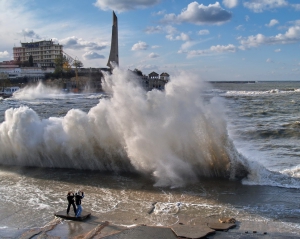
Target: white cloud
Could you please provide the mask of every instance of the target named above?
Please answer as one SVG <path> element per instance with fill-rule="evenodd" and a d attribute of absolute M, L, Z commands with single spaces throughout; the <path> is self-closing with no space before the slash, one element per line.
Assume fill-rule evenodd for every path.
<path fill-rule="evenodd" d="M 210 33 L 209 30 L 205 29 L 204 30 L 200 30 L 198 33 L 198 35 L 208 35 Z"/>
<path fill-rule="evenodd" d="M 244 2 L 244 6 L 249 9 L 253 11 L 258 13 L 259 12 L 263 12 L 264 10 L 268 10 L 281 7 L 285 7 L 288 6 L 288 2 L 285 0 L 250 0 L 252 1 L 248 1 Z"/>
<path fill-rule="evenodd" d="M 173 13 L 165 15 L 163 20 L 162 21 L 162 22 L 169 23 L 181 23 L 186 22 L 199 25 L 206 24 L 222 24 L 230 20 L 232 16 L 233 15 L 229 12 L 221 8 L 221 7 L 218 1 L 214 4 L 210 4 L 206 6 L 195 1 L 195 2 L 190 3 L 187 7 L 188 8 L 183 9 L 181 13 L 177 16 Z"/>
<path fill-rule="evenodd" d="M 60 44 L 63 44 L 65 49 L 82 49 L 97 50 L 101 50 L 106 48 L 108 44 L 109 43 L 99 43 L 88 41 L 83 40 L 82 38 L 78 38 L 74 36 L 70 37 L 68 37 L 59 41 Z"/>
<path fill-rule="evenodd" d="M 85 52 L 87 53 L 83 54 L 83 58 L 86 60 L 99 59 L 103 59 L 106 57 L 104 56 L 92 51 L 88 51 L 90 52 Z"/>
<path fill-rule="evenodd" d="M 229 8 L 233 8 L 237 6 L 238 4 L 238 0 L 223 0 L 223 4 L 227 7 Z"/>
<path fill-rule="evenodd" d="M 247 22 L 250 20 L 250 17 L 247 15 L 246 14 L 245 19 Z"/>
<path fill-rule="evenodd" d="M 273 63 L 273 60 L 270 58 L 269 58 L 265 61 L 268 63 Z"/>
<path fill-rule="evenodd" d="M 159 57 L 159 55 L 155 53 L 154 54 L 153 52 L 149 54 L 149 58 L 155 58 Z"/>
<path fill-rule="evenodd" d="M 162 47 L 158 45 L 153 45 L 151 48 L 154 49 Z"/>
<path fill-rule="evenodd" d="M 274 52 L 281 52 L 281 49 L 275 49 Z"/>
<path fill-rule="evenodd" d="M 269 24 L 265 24 L 265 26 L 270 27 L 272 27 L 279 23 L 279 21 L 275 19 L 270 20 L 270 23 Z"/>
<path fill-rule="evenodd" d="M 6 51 L 2 51 L 4 52 L 0 52 L 0 58 L 8 58 L 9 57 L 9 53 Z"/>
<path fill-rule="evenodd" d="M 275 36 L 268 37 L 263 35 L 264 34 L 258 34 L 255 36 L 250 36 L 246 38 L 240 37 L 237 39 L 239 40 L 241 45 L 240 49 L 244 50 L 248 48 L 255 47 L 257 47 L 261 45 L 284 44 L 288 44 L 293 43 L 300 42 L 300 26 L 291 26 L 284 34 L 278 34 Z"/>
<path fill-rule="evenodd" d="M 178 30 L 174 27 L 170 25 L 168 25 L 167 27 L 166 25 L 165 31 L 169 34 L 174 34 L 178 33 Z"/>
<path fill-rule="evenodd" d="M 181 50 L 186 50 L 193 46 L 197 44 L 197 42 L 193 41 L 188 41 L 184 43 L 181 45 Z"/>
<path fill-rule="evenodd" d="M 234 52 L 236 51 L 236 47 L 232 44 L 230 44 L 226 46 L 222 45 L 212 46 L 210 48 L 211 52 L 216 52 L 220 53 L 227 52 Z"/>
<path fill-rule="evenodd" d="M 166 38 L 173 41 L 174 40 L 188 41 L 190 40 L 190 36 L 188 34 L 184 33 L 180 33 L 180 34 L 176 36 L 172 35 L 171 34 L 166 36 Z"/>
<path fill-rule="evenodd" d="M 147 50 L 149 46 L 144 42 L 140 41 L 139 42 L 133 45 L 131 50 L 135 51 L 142 50 Z"/>
<path fill-rule="evenodd" d="M 98 0 L 93 4 L 97 7 L 98 7 L 103 10 L 112 10 L 120 12 L 122 12 L 130 10 L 145 8 L 152 6 L 159 3 L 162 0 Z"/>

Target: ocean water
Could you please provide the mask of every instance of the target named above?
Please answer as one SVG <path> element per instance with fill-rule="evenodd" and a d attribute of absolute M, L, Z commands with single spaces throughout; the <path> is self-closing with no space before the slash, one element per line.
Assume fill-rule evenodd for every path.
<path fill-rule="evenodd" d="M 30 228 L 44 225 L 53 219 L 53 213 L 66 208 L 66 192 L 72 190 L 83 190 L 86 194 L 82 207 L 98 217 L 122 225 L 146 224 L 167 226 L 183 221 L 190 224 L 198 220 L 224 216 L 236 217 L 242 230 L 249 222 L 258 226 L 270 227 L 274 231 L 300 234 L 299 213 L 300 166 L 299 153 L 300 126 L 299 111 L 300 82 L 258 82 L 250 84 L 232 83 L 205 83 L 197 76 L 184 72 L 179 73 L 167 84 L 164 92 L 158 91 L 145 92 L 131 73 L 116 68 L 112 76 L 106 76 L 103 85 L 106 93 L 92 94 L 66 94 L 56 89 L 51 89 L 41 84 L 35 87 L 26 88 L 11 98 L 0 100 L 0 206 L 0 229 L 15 228 Z"/>

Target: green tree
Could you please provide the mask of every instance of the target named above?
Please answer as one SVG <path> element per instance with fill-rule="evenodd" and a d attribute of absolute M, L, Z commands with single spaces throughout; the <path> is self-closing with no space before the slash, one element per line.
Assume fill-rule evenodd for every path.
<path fill-rule="evenodd" d="M 139 76 L 143 76 L 142 70 L 141 72 L 140 70 L 135 68 L 133 72 Z"/>
<path fill-rule="evenodd" d="M 64 64 L 65 64 L 67 60 L 62 54 L 60 55 L 56 58 L 55 59 L 54 61 L 55 65 L 55 71 L 53 71 L 57 74 L 61 74 L 62 73 L 64 68 Z"/>
<path fill-rule="evenodd" d="M 80 68 L 83 67 L 83 63 L 82 62 L 78 60 L 74 60 L 74 61 L 72 65 L 73 66 L 76 68 Z"/>

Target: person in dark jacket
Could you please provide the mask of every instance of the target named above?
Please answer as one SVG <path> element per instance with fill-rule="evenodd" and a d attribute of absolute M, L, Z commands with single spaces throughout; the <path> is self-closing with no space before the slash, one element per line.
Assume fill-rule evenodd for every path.
<path fill-rule="evenodd" d="M 78 191 L 79 192 L 75 193 L 75 200 L 77 208 L 76 215 L 76 217 L 79 217 L 82 211 L 81 202 L 81 201 L 84 197 L 84 192 Z"/>
<path fill-rule="evenodd" d="M 69 214 L 71 204 L 73 207 L 74 213 L 76 216 L 76 208 L 74 198 L 75 197 L 73 192 L 68 192 L 67 196 L 68 204 L 67 210 L 67 214 Z"/>

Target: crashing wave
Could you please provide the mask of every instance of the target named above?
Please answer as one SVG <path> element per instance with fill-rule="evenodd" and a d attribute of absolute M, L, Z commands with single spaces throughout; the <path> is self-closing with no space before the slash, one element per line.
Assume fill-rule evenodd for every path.
<path fill-rule="evenodd" d="M 181 72 L 168 83 L 164 91 L 153 90 L 149 92 L 144 91 L 132 73 L 116 68 L 112 75 L 106 75 L 102 86 L 111 97 L 103 99 L 87 113 L 73 108 L 63 118 L 51 117 L 47 119 L 41 119 L 34 110 L 24 106 L 19 108 L 9 109 L 5 112 L 5 120 L 0 126 L 0 164 L 42 167 L 68 168 L 111 171 L 118 172 L 136 172 L 153 176 L 156 186 L 181 186 L 187 183 L 196 181 L 203 177 L 243 178 L 247 173 L 246 166 L 246 160 L 237 152 L 228 136 L 222 102 L 218 98 L 213 98 L 208 102 L 203 100 L 201 93 L 203 88 L 203 84 L 196 76 Z"/>

